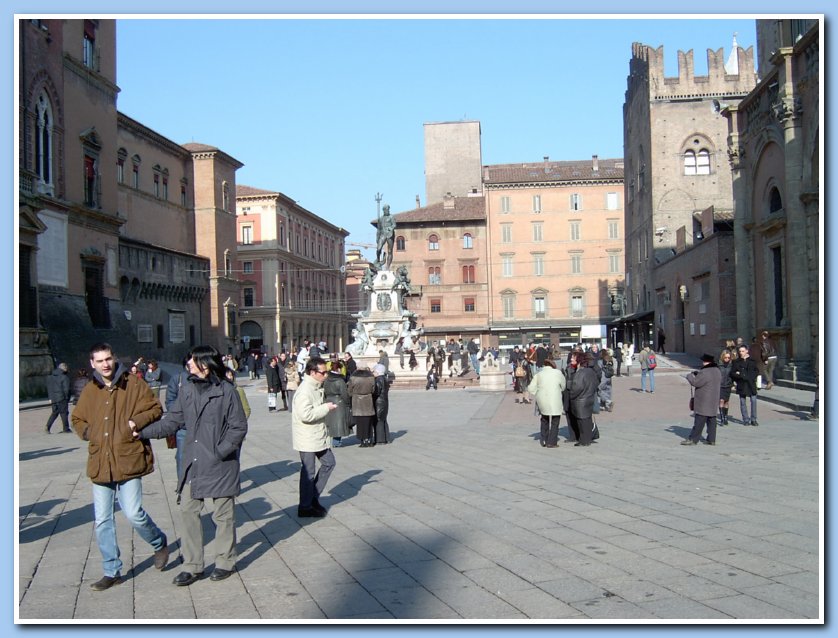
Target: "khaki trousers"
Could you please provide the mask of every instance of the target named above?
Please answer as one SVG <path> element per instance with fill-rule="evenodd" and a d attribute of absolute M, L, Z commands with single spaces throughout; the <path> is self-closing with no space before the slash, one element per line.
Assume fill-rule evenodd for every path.
<path fill-rule="evenodd" d="M 183 570 L 195 574 L 201 574 L 204 569 L 204 546 L 203 531 L 200 515 L 205 504 L 211 510 L 213 522 L 215 526 L 214 549 L 215 553 L 215 569 L 234 570 L 236 559 L 235 506 L 235 497 L 195 499 L 191 496 L 192 487 L 190 483 L 182 492 L 180 508 L 182 524 L 181 547 L 183 562 Z"/>

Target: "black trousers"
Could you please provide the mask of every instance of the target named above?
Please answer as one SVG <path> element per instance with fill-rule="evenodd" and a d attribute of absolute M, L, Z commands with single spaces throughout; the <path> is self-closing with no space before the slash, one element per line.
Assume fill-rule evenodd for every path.
<path fill-rule="evenodd" d="M 694 424 L 689 437 L 690 440 L 697 442 L 701 440 L 702 433 L 705 426 L 707 427 L 707 438 L 708 442 L 714 443 L 716 439 L 716 435 L 717 425 L 716 416 L 707 416 L 696 414 L 694 414 Z"/>
<path fill-rule="evenodd" d="M 578 442 L 584 445 L 590 444 L 592 440 L 593 420 L 592 416 L 584 417 L 577 417 L 572 415 L 568 415 L 568 421 Z"/>
<path fill-rule="evenodd" d="M 60 401 L 51 404 L 52 411 L 50 416 L 46 425 L 46 430 L 49 431 L 55 420 L 60 416 L 63 426 L 63 430 L 69 430 L 68 415 L 68 401 Z"/>
<path fill-rule="evenodd" d="M 558 441 L 558 432 L 561 416 L 562 415 L 544 415 L 542 414 L 540 418 L 540 432 L 541 442 L 551 447 L 556 445 Z"/>
<path fill-rule="evenodd" d="M 369 416 L 355 416 L 354 418 L 356 425 L 356 435 L 358 439 L 362 441 L 367 440 L 373 440 L 373 433 L 372 429 L 375 416 L 371 415 Z"/>

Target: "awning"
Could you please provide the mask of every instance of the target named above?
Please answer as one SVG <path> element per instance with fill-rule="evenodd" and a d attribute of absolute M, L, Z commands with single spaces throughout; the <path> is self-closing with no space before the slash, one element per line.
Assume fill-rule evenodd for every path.
<path fill-rule="evenodd" d="M 629 323 L 637 321 L 645 321 L 643 320 L 654 321 L 654 311 L 644 311 L 640 312 L 620 318 L 614 323 Z"/>

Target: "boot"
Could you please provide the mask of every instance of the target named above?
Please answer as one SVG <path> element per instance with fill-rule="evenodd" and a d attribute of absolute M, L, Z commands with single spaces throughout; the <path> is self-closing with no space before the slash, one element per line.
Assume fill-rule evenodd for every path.
<path fill-rule="evenodd" d="M 723 425 L 728 425 L 728 408 L 722 408 L 723 414 Z"/>

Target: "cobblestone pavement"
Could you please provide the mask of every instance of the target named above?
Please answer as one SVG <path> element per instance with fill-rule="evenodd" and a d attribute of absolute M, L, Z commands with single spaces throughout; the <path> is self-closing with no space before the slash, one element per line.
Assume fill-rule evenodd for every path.
<path fill-rule="evenodd" d="M 823 492 L 820 479 L 821 424 L 782 406 L 759 402 L 759 428 L 733 424 L 719 429 L 717 445 L 680 446 L 691 425 L 688 387 L 677 367 L 659 370 L 655 394 L 639 393 L 639 374 L 614 378 L 615 412 L 598 414 L 601 441 L 586 449 L 562 442 L 557 449 L 540 448 L 533 405 L 516 404 L 512 392 L 395 390 L 391 392 L 392 445 L 361 449 L 353 436 L 335 451 L 338 464 L 322 501 L 330 513 L 324 520 L 296 518 L 299 457 L 292 450 L 288 412 L 267 413 L 264 381 L 244 382 L 254 412 L 242 455 L 242 492 L 237 509 L 239 558 L 236 575 L 224 581 L 201 580 L 188 588 L 171 584 L 179 562 L 174 455 L 156 440 L 157 470 L 144 479 L 144 506 L 172 541 L 172 562 L 162 573 L 153 568 L 151 550 L 117 514 L 118 537 L 127 572 L 125 581 L 105 592 L 93 592 L 88 585 L 102 576 L 100 555 L 93 537 L 91 485 L 85 474 L 85 445 L 73 435 L 43 433 L 48 407 L 19 411 L 17 610 L 20 622 L 91 621 L 175 621 L 386 622 L 418 620 L 589 623 L 620 619 L 635 623 L 658 620 L 820 622 L 824 618 L 820 530 Z"/>

